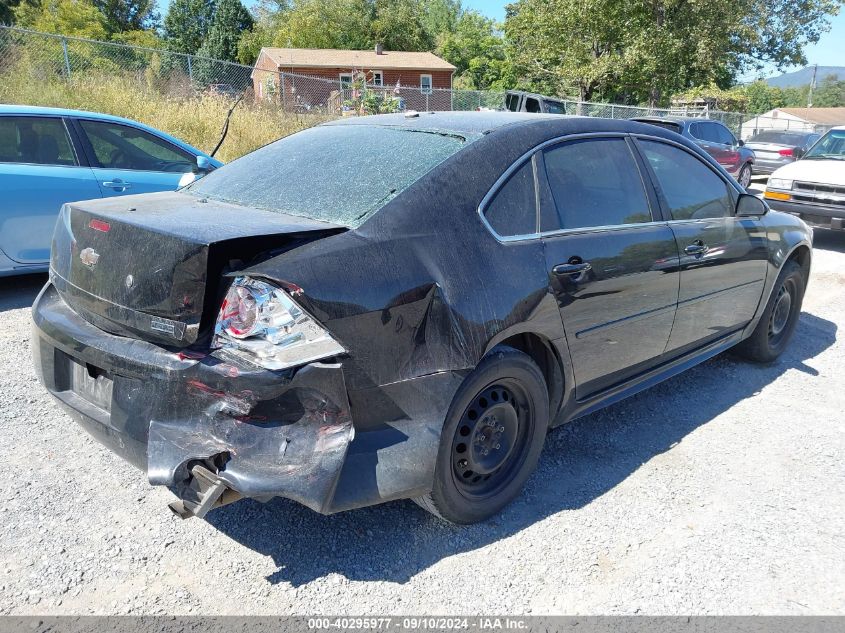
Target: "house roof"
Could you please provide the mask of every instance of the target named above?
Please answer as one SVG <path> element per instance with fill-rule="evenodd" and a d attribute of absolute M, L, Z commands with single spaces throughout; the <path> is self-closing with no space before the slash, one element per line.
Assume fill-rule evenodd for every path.
<path fill-rule="evenodd" d="M 393 69 L 454 71 L 456 67 L 430 52 L 383 51 L 381 55 L 372 50 L 311 49 L 289 48 L 274 48 L 264 47 L 260 52 L 267 55 L 280 67 L 321 68 L 359 68 L 372 70 Z"/>
<path fill-rule="evenodd" d="M 777 108 L 778 111 L 791 115 L 812 123 L 826 125 L 838 125 L 845 124 L 845 107 L 821 107 L 819 108 Z"/>

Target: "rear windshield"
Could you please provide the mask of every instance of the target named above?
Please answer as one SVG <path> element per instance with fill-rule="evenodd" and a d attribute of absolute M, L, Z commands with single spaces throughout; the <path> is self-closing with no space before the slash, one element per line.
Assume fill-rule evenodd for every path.
<path fill-rule="evenodd" d="M 749 142 L 769 143 L 787 145 L 802 145 L 809 135 L 774 131 L 761 131 L 752 137 Z"/>
<path fill-rule="evenodd" d="M 670 121 L 652 120 L 639 120 L 639 122 L 645 123 L 659 127 L 678 133 L 680 133 L 681 129 L 681 125 L 678 123 Z"/>
<path fill-rule="evenodd" d="M 331 125 L 311 128 L 276 141 L 222 167 L 183 189 L 188 194 L 356 228 L 386 203 L 440 163 L 460 150 L 468 141 L 463 137 L 435 132 L 365 125 Z"/>

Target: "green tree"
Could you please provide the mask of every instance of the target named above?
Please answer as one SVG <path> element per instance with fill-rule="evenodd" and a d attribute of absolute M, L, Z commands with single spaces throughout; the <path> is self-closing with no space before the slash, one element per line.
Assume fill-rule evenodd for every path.
<path fill-rule="evenodd" d="M 372 23 L 370 38 L 374 42 L 380 42 L 387 50 L 414 51 L 423 51 L 435 49 L 435 37 L 426 30 L 424 22 L 425 18 L 425 9 L 421 0 L 378 0 L 376 4 L 376 16 Z"/>
<path fill-rule="evenodd" d="M 442 33 L 437 51 L 443 58 L 456 66 L 455 86 L 468 89 L 499 89 L 508 87 L 506 77 L 509 64 L 505 42 L 494 21 L 474 11 L 466 11 L 461 14 L 451 32 Z"/>
<path fill-rule="evenodd" d="M 816 41 L 829 26 L 829 18 L 838 12 L 842 0 L 709 0 L 705 2 L 678 0 L 519 0 L 508 8 L 505 31 L 512 45 L 516 69 L 522 79 L 531 86 L 563 92 L 576 92 L 583 98 L 605 98 L 628 101 L 647 101 L 652 104 L 665 103 L 671 94 L 696 86 L 730 87 L 740 73 L 768 64 L 781 68 L 804 62 L 804 46 Z"/>
<path fill-rule="evenodd" d="M 167 47 L 174 51 L 187 54 L 194 54 L 201 47 L 207 36 L 214 16 L 215 8 L 215 0 L 172 0 L 163 23 L 164 36 L 167 42 Z"/>
<path fill-rule="evenodd" d="M 158 26 L 160 17 L 155 10 L 155 0 L 93 0 L 93 5 L 104 15 L 105 23 L 109 35 L 128 31 L 152 29 Z"/>
<path fill-rule="evenodd" d="M 839 81 L 838 76 L 833 74 L 825 77 L 819 85 L 815 89 L 813 95 L 813 107 L 841 107 L 845 106 L 845 81 Z"/>
<path fill-rule="evenodd" d="M 273 39 L 273 45 L 283 47 L 361 49 L 369 48 L 373 44 L 372 35 L 372 22 L 375 17 L 375 5 L 369 0 L 294 0 L 290 9 L 281 15 L 280 22 Z"/>
<path fill-rule="evenodd" d="M 253 26 L 254 21 L 251 15 L 239 0 L 219 0 L 207 37 L 197 52 L 198 55 L 218 60 L 231 61 L 238 61 L 238 44 L 243 32 L 250 30 Z"/>
<path fill-rule="evenodd" d="M 28 3 L 19 5 L 15 11 L 15 21 L 19 26 L 38 31 L 102 40 L 107 39 L 108 31 L 105 17 L 93 4 L 90 0 L 43 0 L 38 6 Z"/>

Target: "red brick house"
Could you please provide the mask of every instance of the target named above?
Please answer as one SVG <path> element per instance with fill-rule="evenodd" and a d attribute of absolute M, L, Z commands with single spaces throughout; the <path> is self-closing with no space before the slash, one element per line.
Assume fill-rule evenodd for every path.
<path fill-rule="evenodd" d="M 270 100 L 278 102 L 287 109 L 311 106 L 334 107 L 350 96 L 353 78 L 363 72 L 371 89 L 381 90 L 403 98 L 407 109 L 426 110 L 452 110 L 450 89 L 455 66 L 429 52 L 408 52 L 386 51 L 377 46 L 373 51 L 324 49 L 262 48 L 252 74 L 255 97 L 257 101 Z"/>

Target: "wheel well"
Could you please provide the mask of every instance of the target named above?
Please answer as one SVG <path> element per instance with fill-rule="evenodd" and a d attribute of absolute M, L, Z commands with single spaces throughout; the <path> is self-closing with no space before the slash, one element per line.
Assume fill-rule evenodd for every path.
<path fill-rule="evenodd" d="M 805 245 L 801 245 L 790 254 L 788 261 L 796 261 L 801 268 L 804 279 L 805 286 L 809 278 L 811 254 L 809 247 Z"/>
<path fill-rule="evenodd" d="M 545 338 L 533 333 L 522 333 L 510 337 L 498 343 L 498 345 L 505 345 L 517 349 L 530 356 L 540 368 L 545 378 L 549 395 L 550 413 L 551 422 L 555 418 L 562 401 L 564 390 L 564 375 L 562 365 L 551 343 Z"/>

